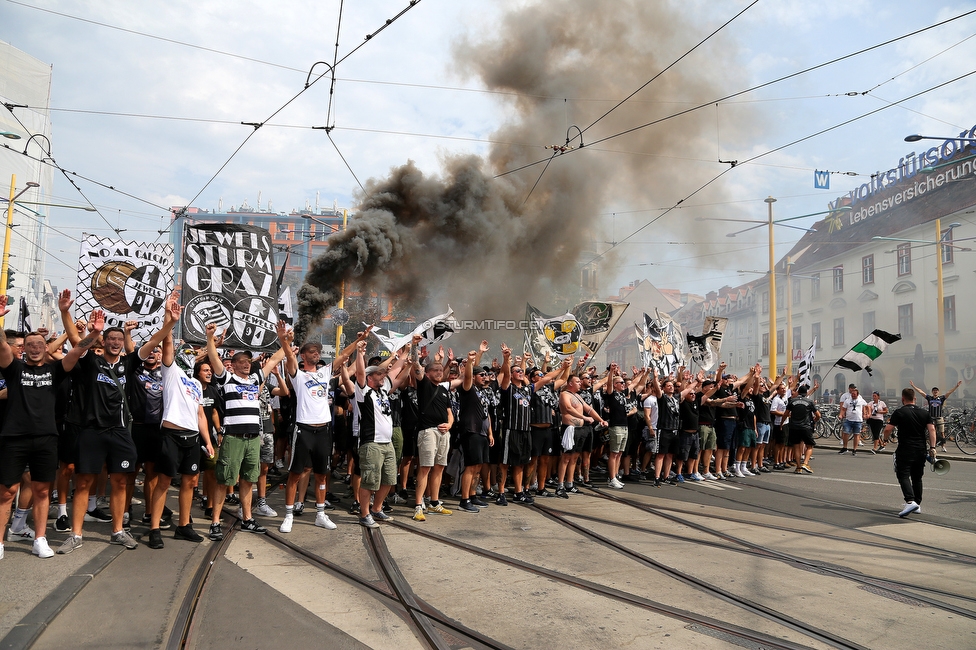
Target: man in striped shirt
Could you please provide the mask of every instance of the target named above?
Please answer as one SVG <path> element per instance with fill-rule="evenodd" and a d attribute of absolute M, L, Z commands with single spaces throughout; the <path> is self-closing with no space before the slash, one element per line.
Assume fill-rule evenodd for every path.
<path fill-rule="evenodd" d="M 941 446 L 944 453 L 945 451 L 945 421 L 943 413 L 943 406 L 948 397 L 961 386 L 963 380 L 959 380 L 955 387 L 951 389 L 946 393 L 940 395 L 939 388 L 933 386 L 931 394 L 926 394 L 924 390 L 917 387 L 911 380 L 910 384 L 914 391 L 923 396 L 927 402 L 930 415 L 934 423 L 937 435 L 936 446 Z"/>
<path fill-rule="evenodd" d="M 243 515 L 242 530 L 263 534 L 267 530 L 255 522 L 251 512 L 251 488 L 260 476 L 261 417 L 259 392 L 267 373 L 283 359 L 285 353 L 281 348 L 260 367 L 252 372 L 251 353 L 243 351 L 236 352 L 231 359 L 231 371 L 225 370 L 217 349 L 215 324 L 211 323 L 206 326 L 208 357 L 214 370 L 213 383 L 219 390 L 224 400 L 224 437 L 219 449 L 216 470 L 217 485 L 232 486 L 239 482 L 240 503 Z M 220 523 L 220 516 L 226 492 L 219 488 L 215 495 L 209 537 L 216 542 L 224 538 Z"/>

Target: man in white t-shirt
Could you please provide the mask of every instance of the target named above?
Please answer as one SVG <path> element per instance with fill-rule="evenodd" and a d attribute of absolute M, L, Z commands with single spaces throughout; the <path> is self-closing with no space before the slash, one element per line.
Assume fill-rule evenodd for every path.
<path fill-rule="evenodd" d="M 214 453 L 209 434 L 209 428 L 202 404 L 203 390 L 199 380 L 188 377 L 187 370 L 192 371 L 193 357 L 179 360 L 185 367 L 178 366 L 171 330 L 179 320 L 181 308 L 175 297 L 167 300 L 163 327 L 146 345 L 156 345 L 157 338 L 162 337 L 162 413 L 160 450 L 155 467 L 158 480 L 151 494 L 150 515 L 149 548 L 163 549 L 160 522 L 172 477 L 181 476 L 179 496 L 179 524 L 174 533 L 174 538 L 197 542 L 203 541 L 203 537 L 194 531 L 190 522 L 190 511 L 201 463 L 201 444 L 205 447 L 209 457 L 213 457 Z"/>
<path fill-rule="evenodd" d="M 770 413 L 773 419 L 771 437 L 774 459 L 773 470 L 785 470 L 787 466 L 788 450 L 788 435 L 787 431 L 788 421 L 785 416 L 790 395 L 787 384 L 781 379 L 776 388 L 770 404 Z"/>
<path fill-rule="evenodd" d="M 653 460 L 659 449 L 659 437 L 657 433 L 658 413 L 659 415 L 657 398 L 648 388 L 643 395 L 642 406 L 646 429 L 644 433 L 644 454 L 641 460 L 641 466 L 645 471 L 645 479 L 651 479 L 655 478 Z"/>
<path fill-rule="evenodd" d="M 278 321 L 277 333 L 285 354 L 285 369 L 294 389 L 296 401 L 296 426 L 291 436 L 291 456 L 288 468 L 289 473 L 286 484 L 286 513 L 278 531 L 285 533 L 290 533 L 293 525 L 295 498 L 299 482 L 310 473 L 314 473 L 316 502 L 316 526 L 332 530 L 337 527 L 326 514 L 328 484 L 333 447 L 332 418 L 330 392 L 333 363 L 343 364 L 356 348 L 356 343 L 368 336 L 368 330 L 364 331 L 355 342 L 340 352 L 334 362 L 319 368 L 318 364 L 323 346 L 317 342 L 305 342 L 299 352 L 301 359 L 300 364 L 291 343 L 292 333 L 288 331 L 284 321 Z"/>
<path fill-rule="evenodd" d="M 846 453 L 849 437 L 853 436 L 852 447 L 852 455 L 856 455 L 860 440 L 860 436 L 864 421 L 870 414 L 866 400 L 860 396 L 857 387 L 852 384 L 846 399 L 842 401 L 839 416 L 842 420 L 842 449 L 837 453 L 842 454 Z"/>

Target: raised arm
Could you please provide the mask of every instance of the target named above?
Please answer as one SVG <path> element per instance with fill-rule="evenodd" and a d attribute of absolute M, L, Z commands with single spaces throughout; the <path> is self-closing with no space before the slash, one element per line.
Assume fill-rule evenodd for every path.
<path fill-rule="evenodd" d="M 504 390 L 508 389 L 511 383 L 511 350 L 505 343 L 501 343 L 501 348 L 503 356 L 503 362 L 497 377 L 499 386 L 500 389 Z"/>
<path fill-rule="evenodd" d="M 73 303 L 70 290 L 66 289 L 60 293 L 58 304 L 64 329 L 72 346 L 76 346 L 81 339 L 82 335 L 75 326 L 75 323 L 70 313 L 70 310 Z"/>
<path fill-rule="evenodd" d="M 287 325 L 284 320 L 279 320 L 276 325 L 276 332 L 285 360 L 285 366 L 286 374 L 291 377 L 296 376 L 298 368 L 297 358 L 288 339 L 288 330 Z M 340 358 L 337 356 L 336 361 Z"/>
<path fill-rule="evenodd" d="M 355 362 L 355 381 L 360 387 L 364 387 L 366 384 L 366 360 L 365 356 L 366 350 L 366 340 L 357 342 L 357 354 Z"/>
<path fill-rule="evenodd" d="M 124 347 L 125 353 L 128 355 L 135 353 L 135 343 L 130 333 L 138 326 L 138 321 L 134 320 L 128 320 L 123 324 Z M 142 352 L 140 348 L 140 354 Z M 151 353 L 152 348 L 150 348 Z"/>
<path fill-rule="evenodd" d="M 166 366 L 171 366 L 175 359 L 175 348 L 172 333 L 173 326 L 179 321 L 180 315 L 182 309 L 178 300 L 174 299 L 167 302 L 165 309 L 164 322 L 163 329 L 167 329 L 167 333 L 162 342 L 162 363 Z"/>
<path fill-rule="evenodd" d="M 10 366 L 14 358 L 12 350 L 7 341 L 5 331 L 0 327 L 0 368 L 6 368 Z M 0 317 L 4 317 L 11 311 L 7 305 L 8 295 L 0 295 Z"/>
<path fill-rule="evenodd" d="M 61 361 L 63 369 L 67 372 L 73 370 L 79 360 L 85 353 L 99 338 L 104 328 L 105 322 L 105 318 L 104 313 L 100 310 L 96 310 L 92 316 L 93 329 L 90 333 L 68 352 Z"/>
<path fill-rule="evenodd" d="M 207 339 L 206 349 L 208 358 L 215 378 L 223 377 L 225 370 L 224 366 L 217 349 L 216 336 L 216 323 L 208 323 L 205 328 Z"/>
<path fill-rule="evenodd" d="M 945 394 L 945 398 L 947 398 L 961 386 L 963 380 L 959 380 L 955 386 L 946 393 Z"/>
<path fill-rule="evenodd" d="M 140 347 L 138 353 L 140 359 L 147 359 L 154 349 L 161 344 L 163 340 L 171 334 L 172 330 L 179 318 L 180 309 L 175 291 L 166 301 L 164 312 L 164 321 L 162 327 L 150 337 L 150 339 Z M 129 333 L 138 323 L 135 321 L 127 321 L 124 328 L 126 340 L 131 343 L 132 341 Z M 131 355 L 134 350 L 134 342 L 131 349 L 126 345 L 126 353 Z M 173 316 L 175 308 L 175 320 Z"/>

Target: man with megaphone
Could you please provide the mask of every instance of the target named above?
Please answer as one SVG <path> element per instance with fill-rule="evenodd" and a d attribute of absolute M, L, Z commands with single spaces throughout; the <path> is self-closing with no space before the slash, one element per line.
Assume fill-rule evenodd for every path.
<path fill-rule="evenodd" d="M 905 504 L 898 516 L 903 518 L 910 514 L 919 512 L 922 498 L 922 479 L 928 454 L 934 463 L 936 456 L 936 434 L 934 422 L 928 410 L 918 407 L 915 403 L 915 390 L 911 388 L 904 388 L 901 398 L 902 406 L 893 412 L 883 434 L 884 442 L 888 442 L 894 429 L 898 429 L 898 447 L 894 457 L 894 469 L 903 493 Z"/>

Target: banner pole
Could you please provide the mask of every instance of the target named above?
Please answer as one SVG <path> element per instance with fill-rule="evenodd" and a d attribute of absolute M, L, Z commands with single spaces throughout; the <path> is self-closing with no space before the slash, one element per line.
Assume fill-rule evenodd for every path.
<path fill-rule="evenodd" d="M 343 327 L 341 324 L 336 326 L 336 335 L 335 352 L 334 357 L 337 356 L 342 348 L 341 342 L 342 340 Z M 345 280 L 342 280 L 340 292 L 340 298 L 338 304 L 338 309 L 344 309 L 345 284 Z M 347 209 L 343 209 L 343 233 L 346 229 L 347 225 Z"/>

